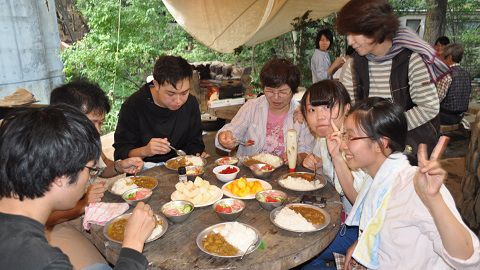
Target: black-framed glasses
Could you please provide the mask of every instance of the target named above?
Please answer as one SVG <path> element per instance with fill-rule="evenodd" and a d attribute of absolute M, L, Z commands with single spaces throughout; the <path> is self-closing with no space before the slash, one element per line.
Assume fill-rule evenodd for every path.
<path fill-rule="evenodd" d="M 91 177 L 95 177 L 100 175 L 103 171 L 103 168 L 95 167 L 93 167 L 85 166 L 85 168 L 89 169 L 89 173 Z"/>
<path fill-rule="evenodd" d="M 370 136 L 356 137 L 352 137 L 349 135 L 345 133 L 343 133 L 342 132 L 341 137 L 342 140 L 347 142 L 354 141 L 362 139 L 372 138 Z"/>

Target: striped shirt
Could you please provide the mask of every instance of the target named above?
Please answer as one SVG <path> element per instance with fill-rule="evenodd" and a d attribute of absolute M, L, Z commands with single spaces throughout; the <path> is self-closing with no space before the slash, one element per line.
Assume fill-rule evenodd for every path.
<path fill-rule="evenodd" d="M 412 53 L 409 63 L 408 77 L 410 86 L 410 95 L 413 102 L 416 106 L 406 112 L 406 116 L 408 124 L 408 131 L 424 124 L 435 117 L 439 112 L 439 102 L 437 90 L 435 84 L 430 82 L 430 77 L 426 66 L 422 59 L 418 53 Z M 390 86 L 390 79 L 392 60 L 388 60 L 383 62 L 368 62 L 369 66 L 370 84 L 369 97 L 380 97 L 392 100 L 392 96 Z M 348 69 L 345 74 L 344 79 L 344 84 L 353 101 L 355 100 L 352 70 Z"/>

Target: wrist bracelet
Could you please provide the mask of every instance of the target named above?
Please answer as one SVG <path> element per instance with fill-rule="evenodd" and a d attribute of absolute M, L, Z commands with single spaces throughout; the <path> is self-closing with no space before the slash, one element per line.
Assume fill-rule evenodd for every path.
<path fill-rule="evenodd" d="M 114 166 L 114 171 L 118 174 L 122 174 L 124 173 L 120 171 L 117 165 L 118 163 L 117 162 L 121 160 L 116 160 L 118 161 L 114 161 L 114 165 L 113 168 Z"/>

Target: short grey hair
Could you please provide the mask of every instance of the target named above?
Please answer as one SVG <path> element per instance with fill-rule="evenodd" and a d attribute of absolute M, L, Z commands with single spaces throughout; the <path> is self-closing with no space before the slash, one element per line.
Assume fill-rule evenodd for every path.
<path fill-rule="evenodd" d="M 447 58 L 450 54 L 452 57 L 452 61 L 456 63 L 460 63 L 463 57 L 464 50 L 462 46 L 458 44 L 453 43 L 445 46 L 444 51 L 444 58 Z"/>

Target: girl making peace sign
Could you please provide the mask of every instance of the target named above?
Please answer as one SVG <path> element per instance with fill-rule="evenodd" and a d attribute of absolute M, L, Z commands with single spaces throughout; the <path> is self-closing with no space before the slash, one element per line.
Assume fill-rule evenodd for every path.
<path fill-rule="evenodd" d="M 411 166 L 403 153 L 407 132 L 407 122 L 403 108 L 382 98 L 369 98 L 355 104 L 350 111 L 345 124 L 345 130 L 340 147 L 346 162 L 351 169 L 363 168 L 372 178 L 367 181 L 358 195 L 347 221 L 347 225 L 359 226 L 359 238 L 347 252 L 346 265 L 348 270 L 354 260 L 371 269 L 480 269 L 480 257 L 479 240 L 464 224 L 455 206 L 453 198 L 443 183 L 446 173 L 440 166 L 438 161 L 447 143 L 447 137 L 442 137 L 428 160 L 425 145 L 420 147 L 418 153 L 419 167 Z"/>

